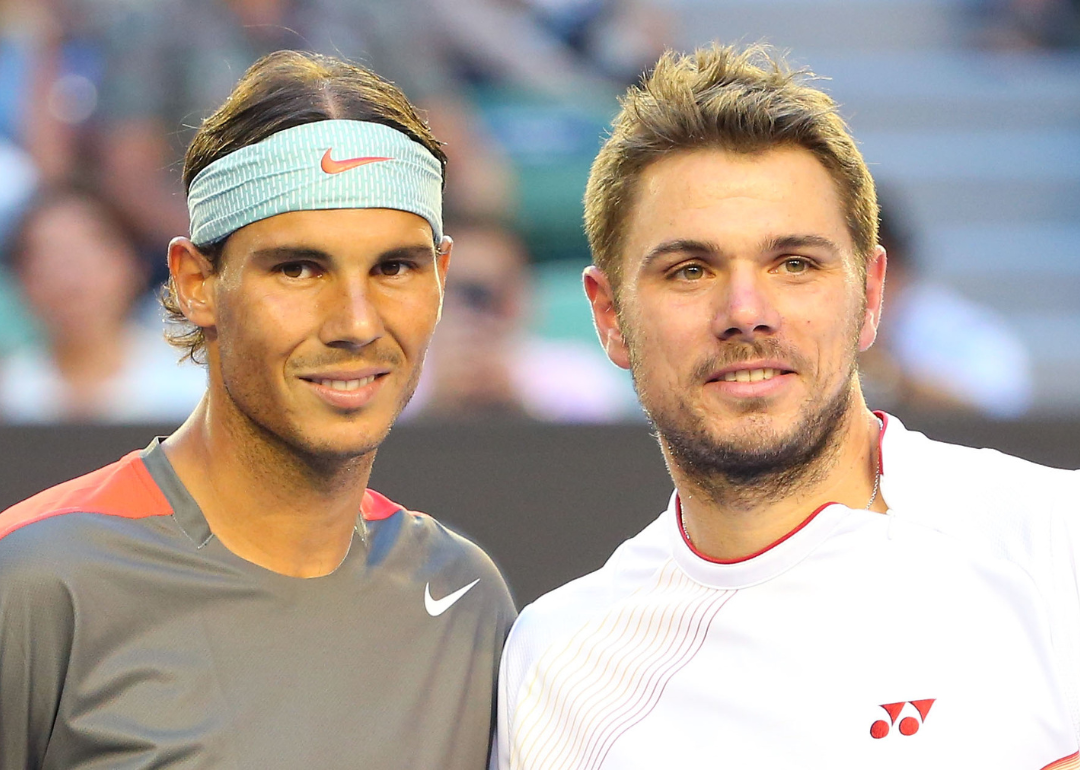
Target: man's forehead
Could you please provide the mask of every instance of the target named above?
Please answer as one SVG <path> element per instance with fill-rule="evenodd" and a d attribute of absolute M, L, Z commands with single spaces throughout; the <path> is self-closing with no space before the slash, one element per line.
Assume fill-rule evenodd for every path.
<path fill-rule="evenodd" d="M 391 209 L 332 209 L 325 210 L 287 212 L 263 219 L 241 228 L 231 235 L 226 244 L 227 251 L 251 255 L 276 250 L 284 253 L 288 250 L 322 252 L 328 256 L 354 254 L 376 254 L 394 250 L 406 250 L 433 255 L 435 250 L 430 224 L 422 217 L 412 213 Z"/>
<path fill-rule="evenodd" d="M 422 217 L 411 212 L 384 208 L 353 208 L 347 209 L 308 210 L 285 212 L 258 221 L 239 229 L 234 235 L 245 234 L 248 238 L 266 241 L 289 241 L 299 238 L 311 240 L 343 241 L 355 243 L 397 241 L 434 245 L 431 225 Z"/>
<path fill-rule="evenodd" d="M 818 236 L 832 240 L 845 250 L 852 250 L 853 245 L 839 191 L 833 177 L 813 154 L 802 148 L 783 147 L 752 154 L 713 149 L 677 152 L 658 160 L 643 170 L 626 224 L 624 259 L 640 259 L 659 243 L 674 239 L 710 240 L 719 237 L 764 241 L 795 237 L 802 238 Z"/>
<path fill-rule="evenodd" d="M 716 148 L 705 148 L 673 152 L 658 159 L 642 170 L 636 198 L 638 203 L 656 197 L 677 201 L 699 201 L 711 198 L 747 196 L 775 200 L 785 200 L 797 196 L 800 187 L 820 187 L 830 202 L 840 210 L 840 193 L 829 171 L 815 155 L 805 148 L 786 145 L 756 152 L 737 152 Z"/>

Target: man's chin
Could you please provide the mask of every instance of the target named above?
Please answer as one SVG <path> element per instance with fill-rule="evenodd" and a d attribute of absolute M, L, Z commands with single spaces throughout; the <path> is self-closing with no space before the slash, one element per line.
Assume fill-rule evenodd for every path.
<path fill-rule="evenodd" d="M 691 476 L 723 476 L 731 483 L 746 484 L 783 472 L 808 460 L 814 450 L 788 436 L 778 436 L 770 431 L 742 432 L 738 435 L 727 434 L 723 438 L 706 434 L 688 434 L 677 431 L 661 431 L 660 435 L 676 464 Z"/>
<path fill-rule="evenodd" d="M 722 418 L 716 416 L 706 417 L 699 421 L 699 429 L 691 431 L 704 446 L 716 447 L 725 454 L 739 455 L 772 454 L 795 440 L 799 432 L 799 425 L 789 416 L 779 416 L 765 404 L 748 404 L 741 404 L 738 412 Z M 764 400 L 754 399 L 759 402 Z"/>
<path fill-rule="evenodd" d="M 315 439 L 295 441 L 291 442 L 293 455 L 305 465 L 322 473 L 334 473 L 358 462 L 375 452 L 381 441 L 363 441 L 335 442 Z"/>
<path fill-rule="evenodd" d="M 849 391 L 838 394 L 816 410 L 795 415 L 780 414 L 770 410 L 711 420 L 700 415 L 695 418 L 686 414 L 675 419 L 654 420 L 654 425 L 672 460 L 686 474 L 708 485 L 710 480 L 724 484 L 745 487 L 771 479 L 786 483 L 807 473 L 814 474 L 816 464 L 830 451 L 852 403 Z"/>
<path fill-rule="evenodd" d="M 376 450 L 391 430 L 389 425 L 363 425 L 344 431 L 340 430 L 330 431 L 317 434 L 309 434 L 303 442 L 310 453 L 329 458 L 335 457 L 346 458 L 362 456 Z"/>

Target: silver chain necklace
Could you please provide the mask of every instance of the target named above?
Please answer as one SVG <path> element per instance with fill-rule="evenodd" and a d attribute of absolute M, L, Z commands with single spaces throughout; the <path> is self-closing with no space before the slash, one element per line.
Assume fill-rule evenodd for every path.
<path fill-rule="evenodd" d="M 866 506 L 865 509 L 869 511 L 874 503 L 878 495 L 881 475 L 880 470 L 880 456 L 879 452 L 875 452 L 875 466 L 874 481 L 872 493 Z"/>

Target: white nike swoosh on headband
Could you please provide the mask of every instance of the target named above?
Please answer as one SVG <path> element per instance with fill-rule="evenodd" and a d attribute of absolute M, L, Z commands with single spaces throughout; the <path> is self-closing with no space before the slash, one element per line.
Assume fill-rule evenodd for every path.
<path fill-rule="evenodd" d="M 435 617 L 439 616 L 447 610 L 479 582 L 479 577 L 474 581 L 441 599 L 437 600 L 433 599 L 430 592 L 430 583 L 426 584 L 424 601 L 426 610 L 430 616 Z"/>

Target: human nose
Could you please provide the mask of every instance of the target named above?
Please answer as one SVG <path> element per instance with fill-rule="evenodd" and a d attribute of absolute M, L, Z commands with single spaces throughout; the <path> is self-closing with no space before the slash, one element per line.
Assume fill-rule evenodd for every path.
<path fill-rule="evenodd" d="M 738 264 L 731 267 L 725 289 L 722 306 L 715 319 L 717 336 L 724 340 L 741 336 L 750 337 L 777 332 L 780 321 L 780 316 L 769 290 L 767 279 L 755 266 Z"/>
<path fill-rule="evenodd" d="M 383 335 L 384 329 L 381 316 L 369 293 L 366 282 L 360 279 L 349 279 L 341 278 L 328 292 L 320 334 L 321 341 L 329 347 L 361 348 L 371 343 Z"/>

